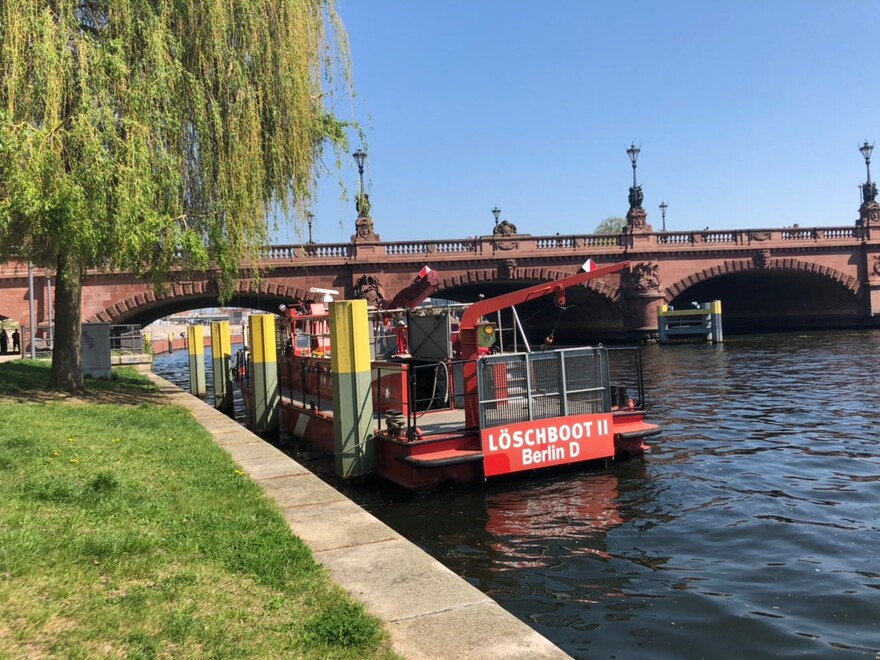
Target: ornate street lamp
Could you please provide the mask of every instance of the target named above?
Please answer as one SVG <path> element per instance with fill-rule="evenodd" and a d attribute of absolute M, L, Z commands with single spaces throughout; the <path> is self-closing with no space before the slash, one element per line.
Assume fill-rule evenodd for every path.
<path fill-rule="evenodd" d="M 637 183 L 637 175 L 636 173 L 638 156 L 640 152 L 640 148 L 635 146 L 633 142 L 630 147 L 626 152 L 630 159 L 633 170 L 633 184 L 629 190 L 629 206 L 630 212 L 637 210 L 643 211 L 642 204 L 643 200 L 643 196 L 641 188 Z M 643 219 L 636 224 L 640 225 L 643 224 Z M 628 220 L 630 220 L 630 214 L 628 214 Z M 640 217 L 644 218 L 644 213 Z"/>
<path fill-rule="evenodd" d="M 662 231 L 664 232 L 666 231 L 665 220 L 666 211 L 669 205 L 664 201 L 660 202 L 659 207 L 661 211 L 662 219 Z"/>
<path fill-rule="evenodd" d="M 367 155 L 365 152 L 359 149 L 352 154 L 357 164 L 360 178 L 360 194 L 363 194 L 364 190 L 363 181 L 364 165 Z"/>
<path fill-rule="evenodd" d="M 859 149 L 863 156 L 865 160 L 867 169 L 867 182 L 870 183 L 871 181 L 870 168 L 870 158 L 873 150 L 874 144 L 868 144 L 867 139 Z"/>
<path fill-rule="evenodd" d="M 873 149 L 874 144 L 869 144 L 867 139 L 859 149 L 865 160 L 867 172 L 867 179 L 862 188 L 862 196 L 864 204 L 875 202 L 877 193 L 876 185 L 871 181 L 870 166 L 870 159 Z"/>
<path fill-rule="evenodd" d="M 363 177 L 364 169 L 364 165 L 367 155 L 360 147 L 357 151 L 351 154 L 357 163 L 360 181 L 359 193 L 355 204 L 359 217 L 370 218 L 369 209 L 370 207 L 368 197 L 364 191 L 364 182 Z"/>
<path fill-rule="evenodd" d="M 633 187 L 635 188 L 637 185 L 636 174 L 637 162 L 638 156 L 640 152 L 640 148 L 636 147 L 634 143 L 632 143 L 630 148 L 626 151 L 631 161 L 633 172 Z"/>
<path fill-rule="evenodd" d="M 496 227 L 497 226 L 499 222 L 499 218 L 501 213 L 501 209 L 496 206 L 492 209 L 492 213 L 494 217 L 495 223 Z"/>
<path fill-rule="evenodd" d="M 314 214 L 310 212 L 306 212 L 307 223 L 308 227 L 308 244 L 314 244 L 312 233 Z"/>

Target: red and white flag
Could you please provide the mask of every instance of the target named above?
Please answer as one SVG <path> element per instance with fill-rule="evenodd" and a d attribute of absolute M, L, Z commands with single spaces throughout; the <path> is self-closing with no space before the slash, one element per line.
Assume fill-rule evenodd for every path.
<path fill-rule="evenodd" d="M 590 272 L 596 269 L 598 267 L 593 260 L 588 258 L 583 264 L 581 268 L 584 272 Z"/>

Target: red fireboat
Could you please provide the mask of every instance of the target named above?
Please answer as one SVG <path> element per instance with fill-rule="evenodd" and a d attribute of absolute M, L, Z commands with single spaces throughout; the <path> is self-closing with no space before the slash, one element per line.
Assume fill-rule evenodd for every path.
<path fill-rule="evenodd" d="M 628 268 L 630 262 L 621 262 L 462 306 L 420 306 L 439 287 L 439 278 L 426 266 L 406 290 L 370 311 L 372 391 L 375 430 L 370 441 L 375 473 L 411 491 L 435 491 L 512 474 L 576 465 L 601 464 L 640 456 L 648 449 L 643 440 L 661 432 L 658 427 L 645 421 L 645 400 L 639 348 L 596 347 L 553 348 L 551 335 L 539 351 L 499 352 L 499 324 L 486 320 L 502 310 L 551 294 L 557 306 L 565 308 L 565 289 Z M 280 329 L 279 379 L 282 387 L 280 422 L 281 432 L 309 442 L 316 451 L 334 454 L 332 379 L 330 360 L 329 319 L 324 303 L 310 303 L 285 309 Z M 246 376 L 238 381 L 247 407 L 251 399 Z"/>

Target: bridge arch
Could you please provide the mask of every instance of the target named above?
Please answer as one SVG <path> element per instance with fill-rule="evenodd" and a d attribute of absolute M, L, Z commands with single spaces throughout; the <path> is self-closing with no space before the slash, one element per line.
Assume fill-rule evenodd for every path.
<path fill-rule="evenodd" d="M 196 281 L 176 282 L 169 284 L 165 292 L 158 295 L 150 289 L 128 297 L 107 307 L 87 319 L 91 322 L 101 322 L 115 324 L 134 324 L 147 325 L 156 320 L 177 312 L 220 306 L 218 291 L 214 281 Z M 313 299 L 315 294 L 309 294 L 305 288 L 289 286 L 264 280 L 257 284 L 249 280 L 239 280 L 236 290 L 226 304 L 238 307 L 260 310 L 269 313 L 277 313 L 279 304 L 295 300 Z"/>
<path fill-rule="evenodd" d="M 854 295 L 858 295 L 860 289 L 858 280 L 833 268 L 792 258 L 770 258 L 761 266 L 757 265 L 754 259 L 730 260 L 723 261 L 719 265 L 704 269 L 678 281 L 665 289 L 664 300 L 671 301 L 686 290 L 701 282 L 722 276 L 736 274 L 746 271 L 760 271 L 783 270 L 815 275 L 829 279 L 848 290 Z"/>
<path fill-rule="evenodd" d="M 864 326 L 864 302 L 860 284 L 857 279 L 829 266 L 793 258 L 773 258 L 758 255 L 753 259 L 727 260 L 684 277 L 664 290 L 665 301 L 676 306 L 689 306 L 691 301 L 705 302 L 715 299 L 721 299 L 725 331 L 738 332 L 750 331 L 799 330 Z"/>

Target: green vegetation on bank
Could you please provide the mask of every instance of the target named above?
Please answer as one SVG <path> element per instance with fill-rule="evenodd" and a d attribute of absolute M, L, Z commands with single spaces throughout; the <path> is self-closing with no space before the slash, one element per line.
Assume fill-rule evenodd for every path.
<path fill-rule="evenodd" d="M 382 626 L 330 580 L 301 541 L 292 535 L 279 512 L 185 409 L 165 404 L 148 381 L 131 370 L 118 370 L 112 382 L 87 381 L 88 393 L 78 397 L 46 393 L 49 365 L 15 360 L 0 367 L 0 657 L 261 657 L 388 657 Z"/>

